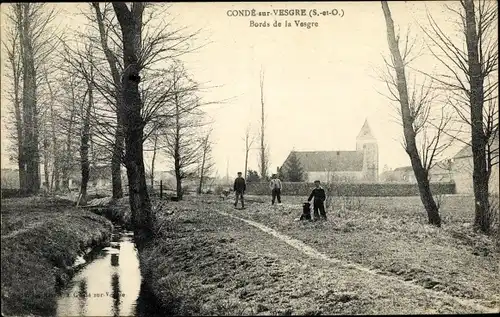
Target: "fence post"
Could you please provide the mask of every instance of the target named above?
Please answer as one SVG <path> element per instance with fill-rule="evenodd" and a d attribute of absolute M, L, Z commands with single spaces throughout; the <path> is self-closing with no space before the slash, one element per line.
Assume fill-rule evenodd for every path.
<path fill-rule="evenodd" d="M 163 189 L 162 180 L 160 180 L 160 201 L 162 199 L 163 193 Z"/>

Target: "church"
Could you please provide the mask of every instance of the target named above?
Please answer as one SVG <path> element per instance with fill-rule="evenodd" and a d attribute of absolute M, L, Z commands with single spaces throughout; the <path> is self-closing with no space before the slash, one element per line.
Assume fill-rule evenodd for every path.
<path fill-rule="evenodd" d="M 338 180 L 360 182 L 378 182 L 378 172 L 379 158 L 377 141 L 371 130 L 367 120 L 366 119 L 356 139 L 356 151 L 291 151 L 281 167 L 286 168 L 293 152 L 299 161 L 304 172 L 304 180 L 310 182 L 317 180 L 324 182 L 331 180 Z"/>

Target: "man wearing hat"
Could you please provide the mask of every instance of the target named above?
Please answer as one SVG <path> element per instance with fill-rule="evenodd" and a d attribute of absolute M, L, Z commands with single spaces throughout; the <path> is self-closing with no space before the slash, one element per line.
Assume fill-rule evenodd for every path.
<path fill-rule="evenodd" d="M 281 204 L 281 193 L 282 185 L 281 181 L 277 176 L 277 174 L 273 174 L 269 185 L 271 190 L 272 196 L 272 205 L 274 205 L 275 201 L 276 197 L 279 205 Z"/>
<path fill-rule="evenodd" d="M 245 180 L 242 176 L 242 175 L 241 171 L 237 173 L 238 177 L 235 179 L 233 188 L 235 192 L 236 198 L 234 205 L 236 209 L 238 203 L 238 199 L 241 198 L 241 200 L 242 210 L 244 207 L 244 193 L 246 189 L 246 184 Z"/>

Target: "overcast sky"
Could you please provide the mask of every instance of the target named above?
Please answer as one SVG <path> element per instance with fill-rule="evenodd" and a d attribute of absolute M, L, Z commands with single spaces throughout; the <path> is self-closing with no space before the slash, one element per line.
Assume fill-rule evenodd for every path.
<path fill-rule="evenodd" d="M 258 134 L 260 111 L 259 73 L 262 66 L 265 72 L 264 92 L 266 116 L 266 136 L 270 151 L 271 171 L 282 163 L 291 150 L 354 150 L 356 136 L 366 118 L 379 142 L 380 172 L 385 164 L 393 168 L 410 164 L 408 157 L 401 146 L 402 129 L 393 119 L 395 113 L 390 101 L 383 95 L 388 89 L 377 78 L 377 69 L 383 66 L 383 56 L 389 57 L 385 23 L 380 2 L 312 3 L 184 3 L 173 4 L 169 10 L 177 26 L 188 26 L 191 30 L 202 29 L 200 44 L 211 42 L 195 53 L 184 57 L 187 67 L 195 79 L 216 87 L 203 95 L 206 100 L 224 100 L 230 98 L 229 102 L 206 109 L 214 121 L 214 156 L 220 177 L 226 175 L 226 166 L 231 177 L 244 168 L 244 130 L 251 122 L 254 133 Z M 451 15 L 443 9 L 443 2 L 437 1 L 389 2 L 396 25 L 400 25 L 402 33 L 410 24 L 414 35 L 422 40 L 417 23 L 426 25 L 426 9 L 451 33 L 455 32 L 449 20 Z M 291 9 L 343 10 L 345 16 L 293 17 L 227 17 L 227 10 L 254 9 L 264 12 L 282 8 Z M 75 14 L 87 4 L 56 4 L 64 10 L 59 21 L 74 29 L 82 26 L 83 18 Z M 293 23 L 291 27 L 263 28 L 250 27 L 250 20 L 261 22 L 288 21 Z M 6 158 L 6 136 L 4 125 L 4 112 L 5 97 L 2 89 L 2 167 L 11 166 Z M 424 55 L 412 65 L 416 68 L 429 69 L 435 62 Z M 319 26 L 308 29 L 295 26 L 294 20 L 317 22 Z M 250 154 L 249 169 L 257 169 L 258 152 L 255 148 Z M 160 162 L 159 170 L 170 169 L 164 162 Z"/>

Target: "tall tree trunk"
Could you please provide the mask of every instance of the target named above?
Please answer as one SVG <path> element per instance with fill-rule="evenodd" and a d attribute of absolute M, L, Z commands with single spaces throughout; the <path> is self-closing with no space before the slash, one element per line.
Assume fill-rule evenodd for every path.
<path fill-rule="evenodd" d="M 52 144 L 52 153 L 53 165 L 51 178 L 49 188 L 50 191 L 54 190 L 57 191 L 59 190 L 59 177 L 60 179 L 59 170 L 59 156 L 57 152 L 58 150 L 58 144 L 56 134 L 56 123 L 54 109 L 54 104 L 56 100 L 52 87 L 48 78 L 48 74 L 46 69 L 44 69 L 44 75 L 49 91 L 50 97 L 50 101 L 49 105 L 50 109 L 51 134 Z"/>
<path fill-rule="evenodd" d="M 90 132 L 90 122 L 91 112 L 93 104 L 93 85 L 90 81 L 87 83 L 88 87 L 88 91 L 89 99 L 87 105 L 84 110 L 83 117 L 83 124 L 82 128 L 80 149 L 81 167 L 81 177 L 80 198 L 79 205 L 86 205 L 87 201 L 87 191 L 90 172 L 89 150 Z"/>
<path fill-rule="evenodd" d="M 260 141 L 261 149 L 260 156 L 261 174 L 261 178 L 264 179 L 267 175 L 267 160 L 266 156 L 265 139 L 265 115 L 264 90 L 263 92 L 264 86 L 264 78 L 262 73 L 261 75 L 260 87 L 261 99 L 261 137 Z"/>
<path fill-rule="evenodd" d="M 43 141 L 43 156 L 44 172 L 45 188 L 46 192 L 50 192 L 50 174 L 49 167 L 50 155 L 49 156 L 50 149 L 49 151 L 50 146 L 48 138 L 48 134 L 46 124 L 46 122 L 44 122 Z"/>
<path fill-rule="evenodd" d="M 176 171 L 175 173 L 176 179 L 176 195 L 178 199 L 178 200 L 182 200 L 183 198 L 182 179 L 182 177 L 180 173 L 181 172 Z"/>
<path fill-rule="evenodd" d="M 112 186 L 112 195 L 113 199 L 118 199 L 123 197 L 123 191 L 121 173 L 121 168 L 123 152 L 124 137 L 123 132 L 123 127 L 121 123 L 121 119 L 117 119 L 117 125 L 115 133 L 115 138 L 113 146 L 113 150 L 111 162 Z M 119 115 L 116 117 L 120 117 Z"/>
<path fill-rule="evenodd" d="M 471 122 L 471 138 L 473 158 L 473 188 L 475 199 L 475 216 L 474 227 L 488 234 L 490 228 L 489 209 L 489 202 L 488 198 L 489 192 L 489 178 L 487 166 L 486 147 L 487 139 L 484 133 L 483 127 L 484 83 L 484 77 L 482 73 L 481 64 L 479 60 L 479 37 L 477 33 L 475 9 L 473 0 L 465 0 L 463 3 L 465 10 L 466 38 L 470 84 L 470 92 L 469 96 L 471 111 L 470 110 Z"/>
<path fill-rule="evenodd" d="M 9 58 L 13 72 L 13 85 L 14 101 L 13 99 L 15 120 L 16 131 L 18 159 L 19 190 L 20 189 L 22 193 L 27 191 L 25 178 L 26 176 L 26 164 L 24 154 L 24 127 L 23 118 L 21 114 L 20 88 L 21 74 L 20 60 L 19 59 L 23 56 L 18 56 L 16 60 L 15 52 L 15 48 L 13 46 L 12 54 Z M 19 29 L 19 33 L 23 30 Z"/>
<path fill-rule="evenodd" d="M 410 111 L 406 76 L 404 63 L 400 53 L 394 30 L 394 24 L 392 19 L 390 10 L 386 1 L 382 1 L 382 7 L 386 21 L 387 31 L 387 37 L 390 51 L 393 58 L 397 81 L 397 87 L 399 95 L 404 134 L 406 145 L 406 151 L 409 155 L 418 186 L 421 200 L 427 212 L 429 223 L 438 227 L 442 226 L 438 208 L 431 193 L 429 184 L 428 171 L 423 167 L 421 159 L 419 155 L 416 143 L 416 134 L 413 128 L 413 120 Z"/>
<path fill-rule="evenodd" d="M 208 144 L 204 143 L 203 150 L 201 166 L 200 171 L 200 177 L 198 189 L 198 194 L 201 194 L 202 192 L 204 180 L 205 166 L 207 151 L 207 145 Z M 208 140 L 204 140 L 204 142 L 208 142 Z"/>
<path fill-rule="evenodd" d="M 25 133 L 23 155 L 26 162 L 26 188 L 28 194 L 37 194 L 40 188 L 38 137 L 38 130 L 36 94 L 36 72 L 34 62 L 34 55 L 31 38 L 32 34 L 30 24 L 30 3 L 23 3 L 23 10 L 22 29 L 20 33 L 20 38 L 23 49 L 23 54 L 22 58 L 23 62 L 23 118 Z"/>
<path fill-rule="evenodd" d="M 63 189 L 70 190 L 69 185 L 69 181 L 70 175 L 73 169 L 72 166 L 72 149 L 73 127 L 75 119 L 75 111 L 76 113 L 75 107 L 76 101 L 74 88 L 74 83 L 72 79 L 70 79 L 70 83 L 71 103 L 70 117 L 68 123 L 68 129 L 66 139 L 64 158 L 64 163 L 63 161 L 62 167 L 61 184 Z"/>
<path fill-rule="evenodd" d="M 180 127 L 180 110 L 178 96 L 176 92 L 175 97 L 175 104 L 176 108 L 175 117 L 176 122 L 174 146 L 174 166 L 176 181 L 176 194 L 179 200 L 182 200 L 183 196 L 182 183 L 182 177 L 183 177 L 181 169 L 181 165 L 180 142 L 181 134 Z"/>
<path fill-rule="evenodd" d="M 113 7 L 122 30 L 123 44 L 124 71 L 122 84 L 123 102 L 123 108 L 119 110 L 126 134 L 125 141 L 125 158 L 129 187 L 129 196 L 135 235 L 138 247 L 142 248 L 152 237 L 153 220 L 151 210 L 151 205 L 146 184 L 143 151 L 143 130 L 145 124 L 141 116 L 142 101 L 139 93 L 140 71 L 138 61 L 138 51 L 140 46 L 143 6 L 143 2 L 132 3 L 132 10 L 128 10 L 126 3 L 114 2 Z"/>
<path fill-rule="evenodd" d="M 108 46 L 107 35 L 104 23 L 104 18 L 100 9 L 98 2 L 92 2 L 92 6 L 94 7 L 96 14 L 96 19 L 100 35 L 101 45 L 105 54 L 111 73 L 116 93 L 115 94 L 116 104 L 117 124 L 115 132 L 115 136 L 113 146 L 112 145 L 113 150 L 111 162 L 112 186 L 112 195 L 115 200 L 123 197 L 123 190 L 121 174 L 121 165 L 123 160 L 124 144 L 125 139 L 122 118 L 120 114 L 120 109 L 124 109 L 124 104 L 122 90 L 121 75 L 117 67 L 118 62 L 115 55 Z"/>

